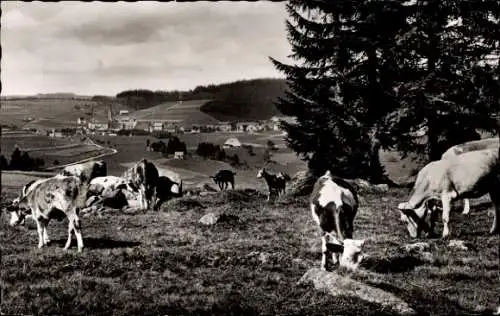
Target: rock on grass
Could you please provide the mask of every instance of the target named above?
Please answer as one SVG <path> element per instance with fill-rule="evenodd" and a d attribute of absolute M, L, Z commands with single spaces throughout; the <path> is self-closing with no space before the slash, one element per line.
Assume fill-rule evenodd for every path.
<path fill-rule="evenodd" d="M 385 308 L 388 308 L 402 315 L 416 315 L 416 312 L 404 301 L 393 294 L 377 288 L 365 284 L 345 276 L 342 276 L 336 273 L 323 271 L 317 268 L 312 268 L 306 272 L 299 282 L 299 284 L 303 284 L 312 283 L 317 290 L 322 290 L 333 296 L 356 296 L 363 300 L 381 305 Z"/>

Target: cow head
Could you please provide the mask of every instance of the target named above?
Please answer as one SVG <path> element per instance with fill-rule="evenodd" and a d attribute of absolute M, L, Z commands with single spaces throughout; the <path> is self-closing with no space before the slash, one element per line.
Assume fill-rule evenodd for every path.
<path fill-rule="evenodd" d="M 259 179 L 263 177 L 265 172 L 266 172 L 265 168 L 263 168 L 259 170 L 257 175 L 257 179 L 258 177 Z"/>
<path fill-rule="evenodd" d="M 427 202 L 422 204 L 419 208 L 413 209 L 408 207 L 406 203 L 401 203 L 398 205 L 398 209 L 400 212 L 400 219 L 403 224 L 405 224 L 409 233 L 412 238 L 418 238 L 420 234 L 423 230 L 430 233 L 430 229 L 426 222 L 426 218 L 428 213 L 429 207 Z"/>
<path fill-rule="evenodd" d="M 365 245 L 365 239 L 358 240 L 350 239 L 345 239 L 343 243 L 344 249 L 342 254 L 340 258 L 340 265 L 341 265 L 351 270 L 356 270 L 359 265 L 365 256 L 362 254 L 364 243 Z"/>
<path fill-rule="evenodd" d="M 12 201 L 10 205 L 7 206 L 7 211 L 11 213 L 11 217 L 9 222 L 10 226 L 24 225 L 26 216 L 30 213 L 30 210 L 21 205 L 20 200 L 21 199 L 17 198 Z"/>

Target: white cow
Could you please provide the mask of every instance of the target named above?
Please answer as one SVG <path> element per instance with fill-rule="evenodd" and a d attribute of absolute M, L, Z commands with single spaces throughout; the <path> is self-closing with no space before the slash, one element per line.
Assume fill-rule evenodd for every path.
<path fill-rule="evenodd" d="M 108 195 L 112 192 L 117 189 L 125 189 L 131 191 L 135 191 L 130 185 L 129 181 L 121 177 L 115 176 L 105 176 L 103 177 L 97 177 L 91 180 L 88 192 L 89 195 L 94 195 L 101 196 Z"/>
<path fill-rule="evenodd" d="M 75 176 L 80 177 L 84 181 L 88 182 L 97 177 L 106 176 L 107 174 L 107 164 L 103 161 L 88 161 L 88 162 L 66 166 L 61 172 L 62 175 L 69 176 Z"/>
<path fill-rule="evenodd" d="M 80 220 L 78 215 L 80 208 L 84 208 L 88 186 L 89 185 L 77 177 L 57 175 L 51 178 L 44 179 L 30 186 L 29 192 L 14 205 L 10 208 L 11 214 L 10 224 L 13 226 L 20 224 L 26 215 L 22 208 L 26 207 L 30 209 L 32 217 L 36 221 L 39 240 L 38 244 L 38 248 L 42 248 L 50 242 L 47 231 L 48 222 L 52 219 L 56 219 L 61 220 L 66 217 L 68 218 L 68 239 L 64 248 L 66 250 L 70 247 L 73 230 L 76 236 L 78 249 L 80 253 L 83 248 L 83 238 L 81 232 Z"/>
<path fill-rule="evenodd" d="M 408 202 L 399 204 L 398 208 L 401 213 L 401 219 L 406 225 L 411 237 L 418 237 L 422 230 L 426 230 L 432 236 L 436 217 L 436 207 L 429 207 L 434 200 L 440 200 L 442 205 L 443 237 L 450 235 L 449 222 L 450 206 L 452 201 L 459 198 L 476 198 L 489 193 L 495 207 L 494 219 L 489 233 L 494 234 L 499 232 L 498 224 L 500 213 L 500 166 L 498 149 L 484 149 L 486 150 L 473 151 L 445 159 L 429 163 L 418 173 L 411 197 Z M 425 218 L 429 212 L 431 217 L 429 228 L 426 223 Z"/>
<path fill-rule="evenodd" d="M 492 148 L 498 148 L 500 145 L 499 138 L 489 138 L 473 141 L 468 142 L 450 147 L 441 157 L 441 159 L 445 159 L 459 155 L 467 152 L 480 150 Z M 464 198 L 464 207 L 462 213 L 463 215 L 469 214 L 470 210 L 470 201 L 468 198 Z"/>

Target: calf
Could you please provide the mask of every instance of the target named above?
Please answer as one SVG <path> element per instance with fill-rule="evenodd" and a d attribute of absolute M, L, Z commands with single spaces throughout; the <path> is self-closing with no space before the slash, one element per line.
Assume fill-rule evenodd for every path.
<path fill-rule="evenodd" d="M 492 148 L 492 149 L 497 148 L 500 146 L 499 142 L 499 138 L 489 138 L 473 141 L 468 142 L 450 147 L 441 157 L 442 160 L 447 158 L 454 157 L 467 152 L 480 150 Z M 464 198 L 464 206 L 462 214 L 469 214 L 470 210 L 470 202 L 468 198 Z"/>
<path fill-rule="evenodd" d="M 499 149 L 486 149 L 485 150 L 473 151 L 453 157 L 429 163 L 418 173 L 411 197 L 408 202 L 399 204 L 398 208 L 401 213 L 401 221 L 405 223 L 411 237 L 418 237 L 422 230 L 426 230 L 430 236 L 434 234 L 434 226 L 436 218 L 436 207 L 430 207 L 432 201 L 440 200 L 442 205 L 443 232 L 441 237 L 446 237 L 450 234 L 449 223 L 450 206 L 452 201 L 459 198 L 476 198 L 489 193 L 495 207 L 494 219 L 490 231 L 491 235 L 499 232 L 498 225 L 500 209 L 500 183 L 499 174 L 500 170 L 499 155 Z M 426 223 L 426 216 L 430 212 L 430 228 Z"/>
<path fill-rule="evenodd" d="M 70 247 L 72 236 L 74 230 L 77 241 L 78 252 L 81 252 L 83 248 L 83 238 L 81 234 L 81 228 L 78 214 L 80 209 L 84 207 L 87 192 L 88 184 L 77 177 L 57 175 L 57 176 L 43 180 L 31 185 L 28 193 L 19 200 L 17 209 L 11 209 L 11 219 L 10 224 L 13 226 L 20 224 L 26 214 L 21 211 L 25 205 L 31 210 L 31 214 L 37 224 L 38 238 L 39 236 L 38 248 L 45 246 L 50 242 L 47 231 L 48 224 L 51 219 L 56 219 L 61 220 L 66 217 L 68 218 L 68 239 L 64 247 L 65 251 Z"/>
<path fill-rule="evenodd" d="M 143 158 L 142 160 L 138 162 L 132 167 L 125 172 L 122 176 L 125 180 L 129 182 L 134 189 L 139 192 L 141 204 L 141 208 L 144 210 L 154 206 L 155 201 L 154 196 L 154 192 L 157 180 L 159 176 L 158 170 L 154 164 L 150 162 Z"/>
<path fill-rule="evenodd" d="M 267 200 L 268 202 L 273 194 L 278 197 L 285 192 L 286 184 L 289 178 L 283 173 L 274 174 L 269 172 L 266 168 L 263 168 L 258 171 L 257 178 L 264 178 L 268 186 L 269 192 Z"/>
<path fill-rule="evenodd" d="M 67 176 L 74 176 L 78 177 L 82 179 L 82 181 L 88 182 L 97 177 L 102 177 L 107 175 L 107 164 L 103 161 L 90 161 L 84 163 L 67 166 L 62 170 L 61 174 Z"/>
<path fill-rule="evenodd" d="M 234 191 L 234 175 L 236 175 L 236 173 L 232 171 L 228 170 L 219 170 L 214 176 L 210 176 L 219 187 L 221 191 L 227 189 L 229 186 L 230 183 L 232 188 Z"/>
<path fill-rule="evenodd" d="M 310 199 L 310 207 L 313 218 L 320 228 L 322 232 L 322 253 L 321 270 L 330 270 L 329 259 L 332 259 L 334 266 L 339 262 L 340 256 L 344 251 L 344 241 L 347 239 L 352 239 L 354 227 L 353 222 L 358 209 L 359 203 L 357 194 L 352 186 L 344 180 L 332 176 L 329 170 L 315 182 Z"/>

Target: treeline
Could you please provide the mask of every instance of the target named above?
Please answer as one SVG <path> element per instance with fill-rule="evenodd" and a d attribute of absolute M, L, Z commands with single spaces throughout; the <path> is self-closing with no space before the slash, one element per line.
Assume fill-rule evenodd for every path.
<path fill-rule="evenodd" d="M 285 81 L 281 79 L 256 79 L 252 80 L 243 80 L 225 84 L 200 86 L 188 91 L 154 91 L 142 89 L 129 90 L 118 93 L 116 96 L 117 101 L 130 108 L 136 110 L 145 109 L 166 102 L 197 100 L 213 100 L 202 107 L 202 111 L 206 112 L 215 117 L 221 120 L 242 118 L 251 119 L 266 119 L 279 113 L 274 103 L 279 97 L 283 97 L 285 93 L 286 85 Z"/>
<path fill-rule="evenodd" d="M 19 148 L 15 148 L 11 155 L 10 163 L 2 154 L 0 157 L 0 170 L 9 170 L 30 171 L 40 171 L 45 164 L 45 161 L 41 158 L 33 158 L 29 156 L 28 152 L 20 152 Z"/>
<path fill-rule="evenodd" d="M 181 141 L 177 136 L 171 136 L 166 143 L 160 140 L 161 141 L 151 143 L 148 139 L 146 143 L 146 148 L 150 148 L 152 151 L 161 153 L 167 157 L 174 154 L 176 152 L 183 152 L 185 156 L 187 153 L 187 147 L 185 143 Z"/>
<path fill-rule="evenodd" d="M 360 1 L 352 2 L 292 0 L 285 5 L 289 16 L 287 23 L 287 36 L 292 47 L 294 63 L 284 63 L 271 58 L 277 69 L 286 75 L 289 87 L 285 96 L 278 105 L 283 114 L 297 117 L 297 124 L 282 123 L 290 147 L 308 162 L 310 168 L 317 176 L 328 170 L 344 178 L 362 178 L 377 182 L 387 182 L 378 157 L 379 149 L 395 149 L 403 153 L 416 152 L 430 160 L 438 160 L 444 149 L 452 145 L 477 138 L 477 130 L 495 132 L 497 122 L 494 116 L 500 114 L 500 66 L 498 60 L 500 1 L 443 0 L 439 1 Z M 413 135 L 423 127 L 426 131 L 426 142 Z"/>

